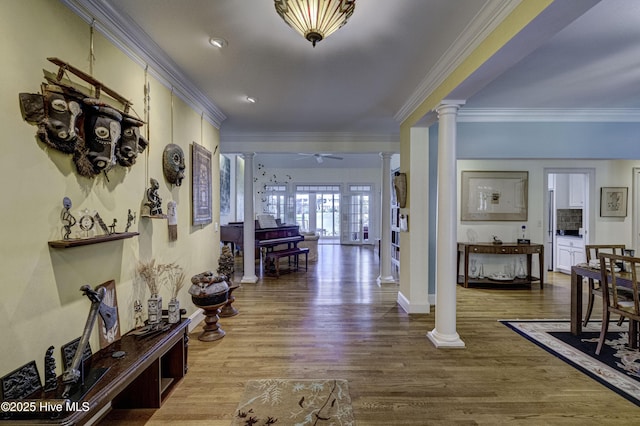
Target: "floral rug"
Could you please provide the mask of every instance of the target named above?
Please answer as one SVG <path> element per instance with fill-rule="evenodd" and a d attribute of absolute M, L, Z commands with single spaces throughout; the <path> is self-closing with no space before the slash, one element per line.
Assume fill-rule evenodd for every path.
<path fill-rule="evenodd" d="M 502 320 L 500 322 L 576 368 L 632 402 L 640 406 L 640 350 L 633 350 L 628 347 L 628 327 L 626 323 L 619 328 L 615 323 L 611 323 L 603 347 L 599 356 L 595 352 L 599 338 L 601 323 L 597 321 L 591 321 L 580 336 L 573 336 L 570 332 L 570 321 L 544 320 Z"/>
<path fill-rule="evenodd" d="M 238 406 L 231 426 L 258 426 L 265 425 L 298 426 L 307 425 L 330 426 L 355 426 L 347 380 L 305 380 L 283 379 L 250 380 L 246 386 L 242 399 Z"/>

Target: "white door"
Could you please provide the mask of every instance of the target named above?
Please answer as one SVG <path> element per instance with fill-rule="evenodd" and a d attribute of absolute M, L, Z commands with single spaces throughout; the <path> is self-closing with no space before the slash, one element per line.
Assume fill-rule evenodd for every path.
<path fill-rule="evenodd" d="M 357 194 L 345 195 L 343 198 L 343 212 L 342 219 L 343 219 L 341 240 L 343 244 L 359 244 L 368 243 L 370 238 L 370 225 L 369 221 L 370 203 L 370 194 Z"/>

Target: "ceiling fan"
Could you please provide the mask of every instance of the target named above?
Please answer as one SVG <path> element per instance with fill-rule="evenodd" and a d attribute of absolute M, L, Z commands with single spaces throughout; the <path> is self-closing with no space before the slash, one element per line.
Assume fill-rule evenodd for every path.
<path fill-rule="evenodd" d="M 318 164 L 319 164 L 323 163 L 324 159 L 341 160 L 343 159 L 343 157 L 335 156 L 331 154 L 327 153 L 298 153 L 298 155 L 309 158 L 315 158 Z"/>

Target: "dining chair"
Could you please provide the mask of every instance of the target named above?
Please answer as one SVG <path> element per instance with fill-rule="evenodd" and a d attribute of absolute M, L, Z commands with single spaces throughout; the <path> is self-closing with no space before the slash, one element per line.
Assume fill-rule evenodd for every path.
<path fill-rule="evenodd" d="M 598 256 L 601 253 L 606 253 L 620 255 L 624 255 L 625 245 L 623 244 L 599 244 L 597 245 L 585 245 L 586 259 L 589 264 L 593 261 L 599 261 Z M 594 304 L 595 295 L 602 297 L 602 290 L 600 281 L 589 278 L 588 281 L 588 303 L 583 323 L 583 327 L 586 327 L 591 316 Z"/>
<path fill-rule="evenodd" d="M 599 355 L 606 337 L 611 313 L 615 313 L 629 320 L 629 347 L 638 348 L 638 324 L 640 320 L 640 301 L 638 285 L 638 273 L 637 268 L 640 264 L 640 258 L 599 253 L 602 294 L 604 300 L 602 325 L 598 344 L 595 353 Z M 630 301 L 619 289 L 631 290 L 633 296 Z M 616 266 L 621 264 L 625 265 L 624 270 Z"/>

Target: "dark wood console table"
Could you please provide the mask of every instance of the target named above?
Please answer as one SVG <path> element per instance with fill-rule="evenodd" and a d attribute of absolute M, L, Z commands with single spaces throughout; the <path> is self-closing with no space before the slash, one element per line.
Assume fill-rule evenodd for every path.
<path fill-rule="evenodd" d="M 62 412 L 57 419 L 43 413 L 36 419 L 19 418 L 9 419 L 9 423 L 37 424 L 78 425 L 86 423 L 111 403 L 114 408 L 159 408 L 173 387 L 186 374 L 187 364 L 188 329 L 189 319 L 183 319 L 181 323 L 174 325 L 166 332 L 147 337 L 137 337 L 131 334 L 124 335 L 120 340 L 95 353 L 90 359 L 90 368 L 109 368 L 106 372 L 78 403 L 87 408 L 83 411 Z M 64 385 L 60 384 L 57 390 L 30 396 L 29 400 L 59 400 Z M 123 351 L 127 354 L 123 358 L 117 359 L 111 356 L 118 351 Z"/>
<path fill-rule="evenodd" d="M 457 284 L 463 284 L 466 289 L 470 283 L 487 284 L 530 284 L 534 281 L 540 280 L 540 288 L 543 289 L 544 265 L 544 246 L 540 244 L 527 244 L 505 243 L 501 244 L 485 243 L 457 243 Z M 526 255 L 527 261 L 527 278 L 517 278 L 507 281 L 499 281 L 490 279 L 487 277 L 483 279 L 469 276 L 469 255 L 472 254 Z M 533 254 L 537 254 L 539 259 L 539 278 L 532 275 L 531 267 Z M 464 259 L 464 267 L 463 274 L 460 274 L 460 261 L 462 256 Z"/>

